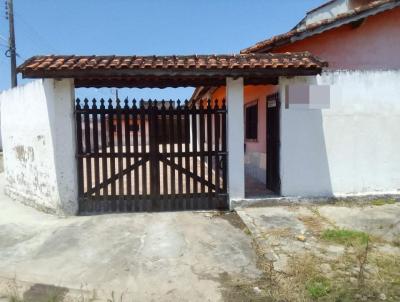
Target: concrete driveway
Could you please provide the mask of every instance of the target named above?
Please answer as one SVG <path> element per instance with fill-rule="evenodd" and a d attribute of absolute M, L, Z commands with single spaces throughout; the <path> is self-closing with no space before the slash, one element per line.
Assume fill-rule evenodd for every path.
<path fill-rule="evenodd" d="M 98 297 L 110 298 L 113 291 L 117 297 L 124 295 L 124 301 L 214 301 L 224 300 L 222 294 L 224 287 L 222 275 L 242 278 L 257 278 L 260 273 L 256 266 L 256 255 L 252 248 L 250 237 L 237 227 L 235 214 L 197 213 L 190 212 L 123 214 L 61 218 L 39 212 L 33 209 L 14 202 L 5 196 L 0 185 L 0 278 L 14 278 L 32 283 L 48 284 L 75 289 L 96 290 Z M 4 175 L 0 173 L 0 184 L 4 183 Z"/>

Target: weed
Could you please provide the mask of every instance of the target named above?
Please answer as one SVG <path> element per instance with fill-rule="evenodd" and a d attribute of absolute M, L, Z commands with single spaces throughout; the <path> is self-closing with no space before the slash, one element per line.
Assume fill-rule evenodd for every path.
<path fill-rule="evenodd" d="M 251 234 L 251 232 L 247 227 L 243 230 L 246 235 L 250 236 Z"/>
<path fill-rule="evenodd" d="M 381 291 L 388 292 L 400 298 L 400 255 L 385 255 L 381 253 L 370 255 L 370 260 L 371 264 L 377 268 L 377 278 L 374 278 L 378 281 L 375 287 L 379 287 Z"/>
<path fill-rule="evenodd" d="M 302 215 L 298 217 L 297 217 L 307 228 L 310 231 L 315 235 L 320 235 L 322 231 L 324 226 L 322 221 L 320 218 L 321 216 L 306 215 Z"/>
<path fill-rule="evenodd" d="M 369 240 L 369 236 L 367 233 L 359 231 L 346 229 L 327 229 L 326 231 L 325 229 L 321 235 L 321 237 L 323 240 L 348 246 L 365 245 L 367 244 Z"/>
<path fill-rule="evenodd" d="M 357 281 L 358 279 L 358 284 L 359 288 L 363 287 L 365 282 L 365 268 L 367 264 L 368 258 L 369 247 L 369 243 L 368 238 L 364 249 L 361 246 L 361 250 L 357 253 L 356 258 L 358 262 L 358 276 Z"/>
<path fill-rule="evenodd" d="M 283 228 L 275 227 L 277 228 L 272 228 L 265 232 L 264 232 L 266 235 L 279 238 L 290 237 L 292 236 L 292 232 L 291 228 L 287 227 Z"/>
<path fill-rule="evenodd" d="M 331 286 L 329 280 L 321 276 L 312 279 L 307 282 L 306 287 L 307 290 L 311 297 L 315 299 L 318 298 L 322 297 L 327 295 L 331 289 Z"/>
<path fill-rule="evenodd" d="M 8 297 L 8 302 L 23 302 L 23 301 L 20 297 L 13 295 L 12 295 Z"/>
<path fill-rule="evenodd" d="M 309 207 L 309 210 L 318 218 L 321 223 L 331 226 L 333 228 L 337 227 L 336 226 L 336 224 L 332 221 L 326 217 L 320 214 L 318 207 L 314 206 L 311 207 Z"/>
<path fill-rule="evenodd" d="M 396 203 L 396 199 L 392 198 L 380 198 L 376 199 L 375 198 L 372 202 L 371 200 L 371 204 L 375 206 L 380 206 L 388 204 L 394 204 Z"/>

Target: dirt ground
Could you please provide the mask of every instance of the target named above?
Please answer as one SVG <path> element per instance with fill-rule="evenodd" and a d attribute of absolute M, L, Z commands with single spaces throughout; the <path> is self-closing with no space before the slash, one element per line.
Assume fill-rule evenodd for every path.
<path fill-rule="evenodd" d="M 259 264 L 265 274 L 256 282 L 252 282 L 226 277 L 230 290 L 225 292 L 228 301 L 239 301 L 235 297 L 246 296 L 249 301 L 393 301 L 400 301 L 400 202 L 392 198 L 376 198 L 364 203 L 354 204 L 339 202 L 334 205 L 280 206 L 237 209 L 237 212 L 244 222 L 255 241 L 255 248 L 259 256 Z"/>

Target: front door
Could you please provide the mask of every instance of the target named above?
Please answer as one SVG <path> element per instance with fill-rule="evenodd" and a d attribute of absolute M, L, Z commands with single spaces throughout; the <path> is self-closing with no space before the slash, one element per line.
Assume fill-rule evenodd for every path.
<path fill-rule="evenodd" d="M 270 95 L 266 97 L 267 115 L 267 123 L 266 127 L 267 131 L 267 152 L 266 177 L 267 189 L 272 191 L 277 194 L 280 194 L 280 128 L 280 102 L 279 93 L 275 93 Z"/>

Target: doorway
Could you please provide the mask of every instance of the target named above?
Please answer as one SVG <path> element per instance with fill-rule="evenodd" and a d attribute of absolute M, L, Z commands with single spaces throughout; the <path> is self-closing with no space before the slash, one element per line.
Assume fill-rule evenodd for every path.
<path fill-rule="evenodd" d="M 266 133 L 267 137 L 266 141 L 267 145 L 266 168 L 266 188 L 276 194 L 280 195 L 281 188 L 280 173 L 280 107 L 281 105 L 279 92 L 266 96 L 267 119 L 266 120 Z"/>

